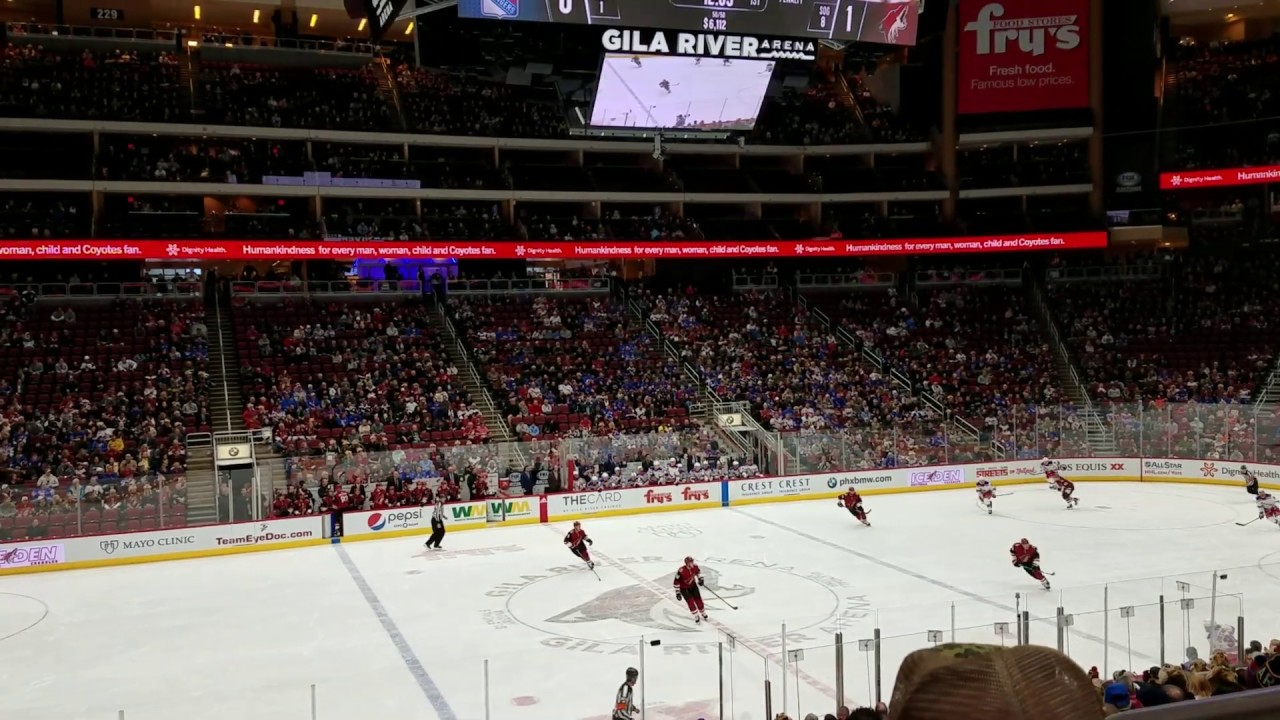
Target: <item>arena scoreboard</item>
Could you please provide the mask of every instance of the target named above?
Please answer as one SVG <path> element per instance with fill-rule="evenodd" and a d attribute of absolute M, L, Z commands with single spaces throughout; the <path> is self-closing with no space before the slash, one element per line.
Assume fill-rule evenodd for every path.
<path fill-rule="evenodd" d="M 517 0 L 458 0 L 459 17 L 470 18 L 661 29 L 685 32 L 746 34 L 817 40 L 825 39 L 914 46 L 919 22 L 919 0 Z"/>

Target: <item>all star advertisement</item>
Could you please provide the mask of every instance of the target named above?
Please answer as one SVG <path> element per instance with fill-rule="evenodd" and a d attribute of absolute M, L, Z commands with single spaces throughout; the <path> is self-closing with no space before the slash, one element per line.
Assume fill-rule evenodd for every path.
<path fill-rule="evenodd" d="M 300 546 L 323 543 L 325 515 L 230 524 L 203 526 L 91 536 L 33 540 L 25 542 L 0 544 L 0 573 L 120 564 L 149 560 L 223 554 L 276 547 Z"/>

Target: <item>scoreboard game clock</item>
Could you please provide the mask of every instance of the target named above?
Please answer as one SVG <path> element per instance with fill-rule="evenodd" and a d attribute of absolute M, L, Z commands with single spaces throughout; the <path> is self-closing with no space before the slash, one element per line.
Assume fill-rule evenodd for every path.
<path fill-rule="evenodd" d="M 469 18 L 662 29 L 686 32 L 735 33 L 818 40 L 823 39 L 905 45 L 914 45 L 918 28 L 919 6 L 915 0 L 458 0 L 459 17 Z"/>

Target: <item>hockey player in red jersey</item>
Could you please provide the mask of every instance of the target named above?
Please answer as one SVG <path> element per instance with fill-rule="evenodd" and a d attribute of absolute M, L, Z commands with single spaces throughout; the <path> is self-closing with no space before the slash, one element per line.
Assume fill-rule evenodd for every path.
<path fill-rule="evenodd" d="M 708 618 L 700 591 L 703 581 L 699 567 L 694 561 L 692 557 L 686 557 L 682 566 L 678 569 L 673 582 L 677 601 L 684 600 L 697 623 Z"/>
<path fill-rule="evenodd" d="M 1073 497 L 1075 487 L 1073 483 L 1060 475 L 1058 462 L 1046 458 L 1040 463 L 1052 490 L 1060 492 L 1063 499 L 1066 503 L 1068 510 L 1079 504 L 1079 499 Z"/>
<path fill-rule="evenodd" d="M 838 505 L 847 509 L 858 520 L 866 526 L 870 526 L 865 509 L 862 506 L 862 500 L 858 492 L 854 488 L 850 488 L 845 495 L 838 499 Z"/>
<path fill-rule="evenodd" d="M 593 542 L 582 529 L 580 522 L 575 521 L 571 529 L 565 536 L 564 543 L 571 551 L 574 555 L 586 562 L 589 569 L 594 569 L 594 563 L 590 557 L 588 548 Z"/>
<path fill-rule="evenodd" d="M 1035 579 L 1039 580 L 1046 590 L 1050 589 L 1050 583 L 1044 575 L 1039 566 L 1040 555 L 1038 549 L 1025 538 L 1011 547 L 1011 557 L 1014 566 L 1022 568 L 1029 575 Z"/>

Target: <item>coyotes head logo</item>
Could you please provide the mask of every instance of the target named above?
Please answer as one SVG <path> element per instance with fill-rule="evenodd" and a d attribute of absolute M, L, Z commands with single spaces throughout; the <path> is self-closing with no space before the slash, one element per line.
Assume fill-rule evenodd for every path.
<path fill-rule="evenodd" d="M 893 4 L 887 11 L 879 24 L 879 28 L 884 38 L 886 43 L 895 43 L 900 35 L 908 28 L 910 4 L 905 2 Z"/>
<path fill-rule="evenodd" d="M 641 627 L 664 631 L 696 632 L 695 628 L 688 626 L 688 612 L 658 597 L 648 589 L 637 584 L 633 584 L 604 592 L 594 598 L 560 614 L 547 618 L 546 622 L 562 624 L 588 623 L 607 620 L 617 620 Z M 756 589 L 740 585 L 722 585 L 718 571 L 703 564 L 701 568 L 706 586 L 728 600 L 753 594 Z M 653 579 L 654 584 L 665 590 L 670 586 L 674 571 Z"/>

